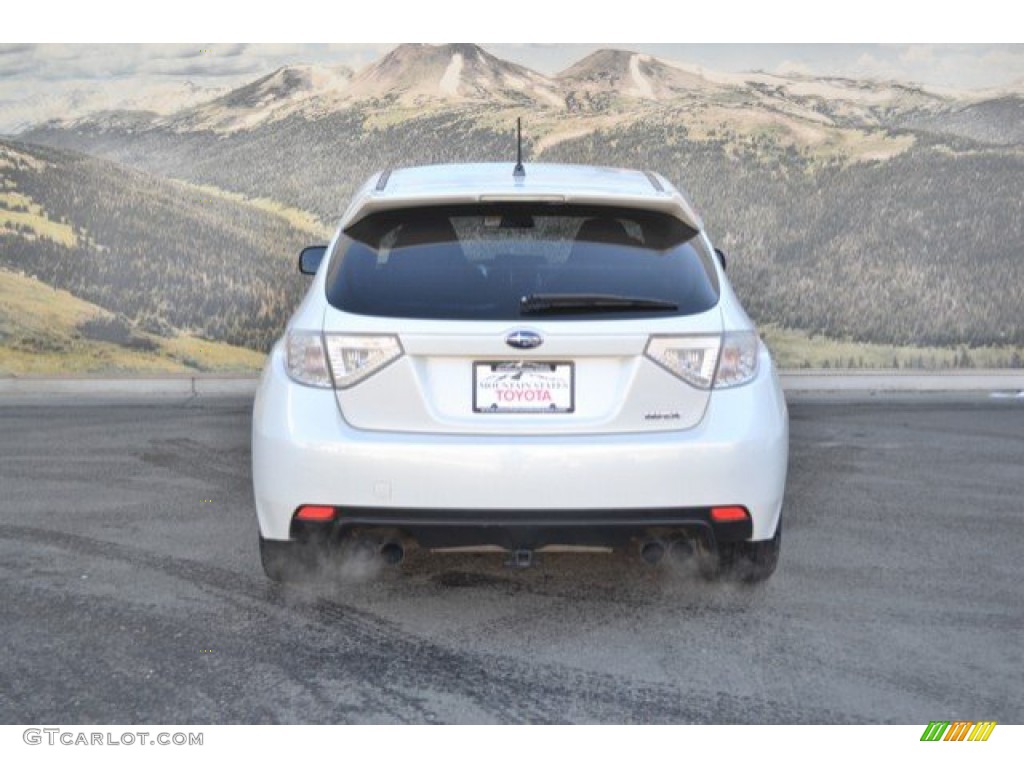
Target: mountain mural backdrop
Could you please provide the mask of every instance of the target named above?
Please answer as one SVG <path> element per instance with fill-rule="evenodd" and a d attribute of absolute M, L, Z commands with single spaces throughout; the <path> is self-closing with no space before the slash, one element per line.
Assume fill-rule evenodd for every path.
<path fill-rule="evenodd" d="M 552 77 L 500 59 L 475 45 L 401 45 L 362 70 L 319 66 L 287 66 L 216 98 L 164 112 L 110 111 L 36 125 L 0 142 L 0 291 L 8 275 L 10 295 L 47 288 L 93 307 L 49 341 L 19 313 L 0 311 L 0 371 L 20 372 L 34 347 L 52 368 L 71 358 L 81 370 L 139 366 L 119 353 L 159 356 L 165 366 L 207 370 L 251 366 L 281 330 L 305 285 L 294 272 L 294 256 L 303 244 L 325 240 L 355 188 L 381 168 L 427 163 L 514 159 L 514 124 L 523 117 L 526 161 L 588 163 L 656 169 L 691 194 L 715 242 L 729 254 L 730 278 L 784 366 L 1021 366 L 1024 347 L 1024 95 L 1016 92 L 941 94 L 903 83 L 752 73 L 722 73 L 622 50 L 599 50 Z M 190 339 L 190 354 L 176 354 L 167 346 L 175 339 Z"/>

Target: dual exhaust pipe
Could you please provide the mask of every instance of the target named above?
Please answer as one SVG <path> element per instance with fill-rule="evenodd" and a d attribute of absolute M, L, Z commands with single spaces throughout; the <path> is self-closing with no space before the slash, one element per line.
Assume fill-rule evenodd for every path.
<path fill-rule="evenodd" d="M 402 544 L 396 541 L 387 541 L 381 545 L 378 551 L 378 555 L 385 564 L 393 566 L 397 566 L 403 562 L 405 554 L 404 548 Z"/>
<path fill-rule="evenodd" d="M 667 542 L 656 540 L 651 540 L 642 544 L 640 552 L 642 559 L 651 566 L 658 565 L 667 554 L 673 562 L 680 563 L 686 562 L 696 553 L 692 541 L 686 538 L 677 538 Z"/>

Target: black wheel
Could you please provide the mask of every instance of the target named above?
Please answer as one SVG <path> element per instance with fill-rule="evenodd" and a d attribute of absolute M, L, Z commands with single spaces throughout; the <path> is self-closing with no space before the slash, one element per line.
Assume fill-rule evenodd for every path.
<path fill-rule="evenodd" d="M 701 574 L 708 579 L 725 578 L 750 583 L 766 581 L 776 570 L 780 554 L 782 533 L 782 522 L 780 517 L 774 536 L 770 539 L 761 541 L 728 543 L 719 545 L 717 555 L 710 553 L 703 553 L 698 560 Z"/>
<path fill-rule="evenodd" d="M 302 581 L 312 579 L 318 571 L 319 553 L 310 543 L 291 541 L 269 540 L 260 536 L 260 552 L 262 567 L 267 577 L 273 581 L 285 583 Z"/>

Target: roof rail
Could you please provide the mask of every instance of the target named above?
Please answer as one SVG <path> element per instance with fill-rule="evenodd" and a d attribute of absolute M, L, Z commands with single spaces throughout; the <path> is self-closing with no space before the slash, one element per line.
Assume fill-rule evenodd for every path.
<path fill-rule="evenodd" d="M 656 191 L 661 192 L 665 191 L 662 185 L 655 174 L 650 171 L 644 171 L 646 176 Z"/>
<path fill-rule="evenodd" d="M 390 177 L 392 169 L 388 168 L 381 173 L 379 178 L 375 187 L 375 191 L 383 191 L 386 187 Z"/>

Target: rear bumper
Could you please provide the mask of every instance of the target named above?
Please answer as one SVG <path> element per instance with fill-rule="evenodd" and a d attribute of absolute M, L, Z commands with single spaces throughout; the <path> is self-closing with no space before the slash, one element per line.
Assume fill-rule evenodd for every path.
<path fill-rule="evenodd" d="M 415 541 L 419 546 L 429 548 L 495 546 L 511 550 L 536 549 L 554 545 L 601 547 L 618 547 L 635 540 L 668 539 L 681 534 L 698 541 L 708 550 L 713 550 L 718 543 L 748 540 L 752 531 L 752 521 L 718 522 L 711 520 L 711 508 L 616 510 L 536 510 L 525 512 L 514 510 L 453 510 L 366 508 L 338 508 L 336 521 L 325 523 L 292 520 L 289 538 L 299 541 L 330 541 L 352 536 L 364 536 L 379 540 L 394 539 Z"/>
<path fill-rule="evenodd" d="M 298 506 L 315 503 L 337 507 L 353 526 L 402 527 L 436 542 L 476 536 L 511 539 L 557 537 L 581 544 L 610 531 L 617 535 L 657 527 L 667 513 L 676 527 L 701 531 L 710 506 L 743 505 L 751 513 L 749 539 L 768 539 L 774 534 L 782 504 L 788 457 L 788 423 L 785 401 L 767 354 L 763 353 L 761 376 L 747 386 L 714 392 L 702 422 L 690 430 L 632 435 L 521 436 L 399 434 L 353 430 L 340 416 L 332 391 L 299 386 L 287 378 L 276 350 L 264 370 L 254 408 L 252 442 L 254 492 L 261 533 L 266 539 L 285 540 L 292 537 L 292 518 Z"/>

